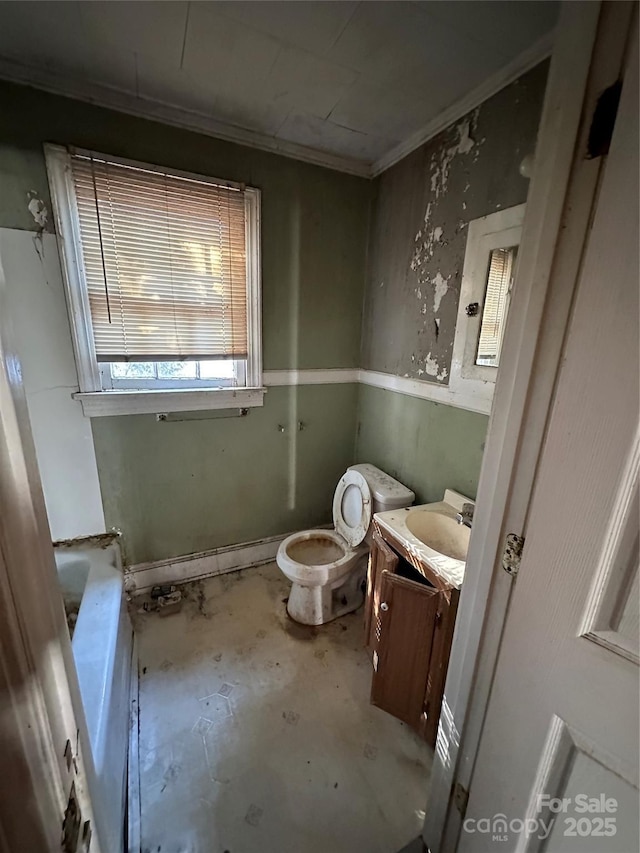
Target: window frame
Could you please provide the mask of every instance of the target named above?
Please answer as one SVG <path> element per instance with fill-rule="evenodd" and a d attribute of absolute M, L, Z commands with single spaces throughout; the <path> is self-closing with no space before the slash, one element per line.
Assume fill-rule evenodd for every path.
<path fill-rule="evenodd" d="M 520 246 L 526 207 L 526 202 L 473 220 L 469 223 L 451 366 L 450 389 L 455 392 L 471 393 L 475 398 L 491 401 L 497 377 L 499 366 L 479 365 L 475 363 L 482 319 L 491 250 Z M 467 316 L 466 306 L 475 302 L 479 307 L 476 316 Z"/>
<path fill-rule="evenodd" d="M 73 345 L 78 376 L 79 392 L 73 395 L 82 403 L 85 416 L 93 416 L 113 414 L 164 413 L 205 409 L 240 408 L 263 405 L 261 310 L 261 194 L 259 189 L 234 182 L 73 147 L 45 144 L 44 149 L 51 194 Z M 247 264 L 247 315 L 248 353 L 246 361 L 242 360 L 243 370 L 233 370 L 239 380 L 244 372 L 244 384 L 240 386 L 225 380 L 153 380 L 151 387 L 124 388 L 120 382 L 104 382 L 105 373 L 111 374 L 106 362 L 103 368 L 97 361 L 84 267 L 80 228 L 71 165 L 71 154 L 93 155 L 111 162 L 243 191 L 245 204 L 245 237 Z"/>

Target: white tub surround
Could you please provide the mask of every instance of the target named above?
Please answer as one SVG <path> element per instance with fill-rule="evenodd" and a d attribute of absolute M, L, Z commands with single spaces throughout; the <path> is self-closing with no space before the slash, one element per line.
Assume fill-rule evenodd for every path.
<path fill-rule="evenodd" d="M 0 250 L 7 286 L 7 302 L 20 360 L 31 425 L 50 527 L 54 539 L 82 536 L 106 530 L 90 421 L 83 417 L 81 405 L 72 399 L 72 394 L 78 391 L 78 381 L 69 326 L 56 235 L 0 228 Z"/>
<path fill-rule="evenodd" d="M 79 611 L 72 642 L 72 646 L 100 796 L 104 811 L 109 853 L 122 851 L 126 811 L 127 771 L 130 712 L 130 684 L 132 660 L 132 629 L 126 608 L 120 550 L 117 543 L 95 547 L 82 540 L 76 544 L 67 541 L 55 548 L 58 571 L 64 597 L 67 591 L 82 589 Z"/>

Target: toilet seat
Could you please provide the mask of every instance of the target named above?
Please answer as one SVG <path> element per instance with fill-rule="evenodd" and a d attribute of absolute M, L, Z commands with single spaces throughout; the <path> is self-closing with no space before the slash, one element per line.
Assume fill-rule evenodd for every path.
<path fill-rule="evenodd" d="M 364 541 L 371 522 L 372 506 L 372 499 L 368 483 L 362 474 L 358 471 L 350 469 L 342 476 L 335 490 L 333 502 L 333 518 L 335 531 L 339 534 L 351 548 L 355 548 Z"/>
<path fill-rule="evenodd" d="M 360 553 L 350 547 L 340 534 L 333 530 L 323 529 L 313 529 L 292 534 L 283 541 L 279 547 L 277 557 L 278 564 L 288 577 L 303 586 L 314 586 L 326 584 L 341 576 L 357 559 Z M 328 559 L 318 556 L 314 562 L 303 561 L 302 553 L 307 544 L 317 552 L 325 548 L 328 555 L 333 556 L 334 551 L 339 549 L 341 553 L 336 559 Z"/>

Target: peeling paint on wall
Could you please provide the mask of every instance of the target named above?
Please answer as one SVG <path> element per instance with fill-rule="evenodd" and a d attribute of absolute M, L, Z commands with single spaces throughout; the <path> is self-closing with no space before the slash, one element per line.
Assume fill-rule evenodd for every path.
<path fill-rule="evenodd" d="M 36 191 L 32 190 L 27 193 L 28 201 L 27 207 L 36 224 L 40 230 L 44 230 L 46 228 L 48 220 L 48 210 L 46 205 L 42 199 L 38 196 Z"/>
<path fill-rule="evenodd" d="M 471 135 L 472 129 L 476 125 L 480 108 L 476 108 L 470 116 L 462 120 L 455 126 L 454 131 L 457 136 L 457 142 L 443 151 L 441 150 L 433 153 L 430 162 L 430 169 L 431 173 L 430 182 L 431 192 L 436 200 L 447 192 L 449 176 L 452 162 L 456 156 L 469 154 L 476 144 Z M 479 154 L 477 150 L 475 160 Z"/>
<path fill-rule="evenodd" d="M 520 78 L 385 172 L 376 181 L 376 201 L 370 239 L 370 261 L 363 330 L 363 368 L 446 384 L 449 375 L 468 226 L 470 220 L 525 201 L 530 183 L 519 173 L 523 152 L 534 150 L 548 67 L 545 62 Z"/>
<path fill-rule="evenodd" d="M 447 368 L 441 369 L 436 359 L 432 355 L 430 351 L 425 358 L 425 372 L 430 376 L 436 377 L 439 381 L 443 381 L 447 377 L 448 373 Z"/>
<path fill-rule="evenodd" d="M 434 291 L 433 308 L 434 314 L 438 312 L 442 299 L 446 294 L 448 290 L 448 283 L 450 276 L 445 279 L 439 270 L 431 281 L 434 286 Z"/>

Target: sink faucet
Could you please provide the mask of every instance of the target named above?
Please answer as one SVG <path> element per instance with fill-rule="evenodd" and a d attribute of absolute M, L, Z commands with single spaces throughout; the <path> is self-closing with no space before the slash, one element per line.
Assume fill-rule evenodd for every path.
<path fill-rule="evenodd" d="M 473 503 L 467 503 L 463 503 L 461 512 L 457 513 L 456 518 L 457 522 L 471 528 L 472 524 L 475 506 Z"/>

